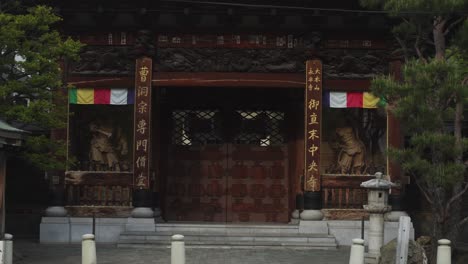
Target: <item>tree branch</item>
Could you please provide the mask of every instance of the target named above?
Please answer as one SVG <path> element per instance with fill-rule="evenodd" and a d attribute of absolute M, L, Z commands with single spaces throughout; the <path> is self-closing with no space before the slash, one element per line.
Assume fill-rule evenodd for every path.
<path fill-rule="evenodd" d="M 395 36 L 395 37 L 397 41 L 400 45 L 403 50 L 405 61 L 406 61 L 410 60 L 408 58 L 408 50 L 404 42 L 399 37 Z"/>
<path fill-rule="evenodd" d="M 446 35 L 450 32 L 452 28 L 463 21 L 464 21 L 465 18 L 463 17 L 461 17 L 459 18 L 446 27 L 445 32 L 444 30 L 444 35 Z"/>
<path fill-rule="evenodd" d="M 415 42 L 414 47 L 419 58 L 426 64 L 427 64 L 427 60 L 424 57 L 420 50 L 419 46 L 420 36 L 418 35 Z"/>
<path fill-rule="evenodd" d="M 465 217 L 465 218 L 461 220 L 458 224 L 459 227 L 461 227 L 465 224 L 468 223 L 468 217 Z"/>
<path fill-rule="evenodd" d="M 445 211 L 446 215 L 448 215 L 451 205 L 454 202 L 462 196 L 468 189 L 468 184 L 466 183 L 465 182 L 465 187 L 459 193 L 455 195 L 448 201 Z"/>
<path fill-rule="evenodd" d="M 463 85 L 468 85 L 468 76 L 467 76 L 463 79 L 462 84 Z"/>
<path fill-rule="evenodd" d="M 434 204 L 433 200 L 430 198 L 426 191 L 422 186 L 418 179 L 413 174 L 413 178 L 414 178 L 417 185 L 421 191 L 424 195 L 427 200 L 430 204 Z"/>

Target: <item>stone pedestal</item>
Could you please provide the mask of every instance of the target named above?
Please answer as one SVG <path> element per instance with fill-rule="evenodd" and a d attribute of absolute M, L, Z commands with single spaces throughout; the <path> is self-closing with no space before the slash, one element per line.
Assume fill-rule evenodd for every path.
<path fill-rule="evenodd" d="M 45 215 L 48 217 L 66 217 L 68 214 L 67 210 L 64 208 L 65 204 L 65 190 L 62 188 L 64 187 L 56 186 L 54 188 L 50 190 L 49 197 L 49 202 L 50 206 L 45 210 Z"/>
<path fill-rule="evenodd" d="M 321 209 L 321 193 L 320 191 L 318 192 L 305 192 L 303 196 L 304 211 L 301 212 L 300 217 L 301 221 L 319 221 L 323 219 L 323 214 L 320 209 Z"/>
<path fill-rule="evenodd" d="M 322 210 L 304 210 L 300 215 L 300 219 L 306 221 L 318 221 L 322 220 L 324 215 L 323 214 L 321 211 Z"/>
<path fill-rule="evenodd" d="M 132 210 L 131 215 L 132 218 L 154 218 L 154 212 L 152 208 L 146 207 L 137 207 Z"/>
<path fill-rule="evenodd" d="M 68 213 L 66 209 L 62 206 L 49 206 L 45 211 L 45 215 L 48 217 L 66 217 Z"/>
<path fill-rule="evenodd" d="M 40 228 L 40 243 L 70 243 L 70 222 L 68 217 L 43 217 L 41 221 Z"/>
<path fill-rule="evenodd" d="M 154 212 L 152 208 L 153 204 L 153 194 L 150 190 L 146 189 L 138 189 L 133 191 L 133 204 L 134 208 L 131 213 L 131 217 L 128 218 L 125 227 L 125 231 L 146 231 L 150 232 L 155 231 L 155 227 Z"/>

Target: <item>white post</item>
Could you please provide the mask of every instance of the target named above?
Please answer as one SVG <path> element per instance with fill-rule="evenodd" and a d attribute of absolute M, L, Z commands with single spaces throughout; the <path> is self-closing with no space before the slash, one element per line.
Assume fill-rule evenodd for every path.
<path fill-rule="evenodd" d="M 5 242 L 5 249 L 4 256 L 5 264 L 12 264 L 13 262 L 13 236 L 10 234 L 6 233 L 4 236 Z"/>
<path fill-rule="evenodd" d="M 353 244 L 351 247 L 350 257 L 349 262 L 349 264 L 364 264 L 364 240 L 362 239 L 357 238 L 352 240 Z"/>
<path fill-rule="evenodd" d="M 399 223 L 399 228 L 397 242 L 397 247 L 396 264 L 406 264 L 408 256 L 409 240 L 410 235 L 411 221 L 410 217 L 406 216 L 400 216 Z"/>
<path fill-rule="evenodd" d="M 184 236 L 179 234 L 177 234 L 172 236 L 171 253 L 171 264 L 185 264 L 185 249 Z"/>
<path fill-rule="evenodd" d="M 451 264 L 451 249 L 450 245 L 451 241 L 446 239 L 437 240 L 439 245 L 437 251 L 437 260 L 436 264 Z"/>
<path fill-rule="evenodd" d="M 4 264 L 5 262 L 5 249 L 6 247 L 5 242 L 4 240 L 0 240 L 0 264 Z"/>
<path fill-rule="evenodd" d="M 86 234 L 82 236 L 82 264 L 97 264 L 96 249 L 94 238 L 96 237 L 92 234 Z"/>

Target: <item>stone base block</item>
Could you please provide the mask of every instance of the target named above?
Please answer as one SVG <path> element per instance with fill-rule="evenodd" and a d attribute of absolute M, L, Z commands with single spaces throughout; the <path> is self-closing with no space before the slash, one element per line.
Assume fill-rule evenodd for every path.
<path fill-rule="evenodd" d="M 125 226 L 127 222 L 127 218 L 97 218 L 96 221 L 95 240 L 99 243 L 114 243 L 118 241 L 120 234 L 125 231 Z"/>
<path fill-rule="evenodd" d="M 76 217 L 43 217 L 40 227 L 40 243 L 81 243 L 83 234 L 92 234 L 92 224 L 93 226 L 92 218 Z M 121 233 L 125 231 L 127 222 L 127 218 L 95 218 L 95 241 L 98 243 L 116 243 L 118 240 Z"/>
<path fill-rule="evenodd" d="M 319 221 L 323 219 L 323 212 L 322 214 L 321 210 L 304 210 L 300 215 L 300 219 L 303 220 L 315 221 Z"/>
<path fill-rule="evenodd" d="M 70 242 L 73 243 L 81 243 L 82 239 L 82 236 L 86 234 L 92 234 L 93 232 L 93 222 L 92 218 L 88 217 L 70 217 Z"/>
<path fill-rule="evenodd" d="M 40 230 L 40 243 L 70 243 L 70 222 L 68 217 L 44 217 L 41 219 Z"/>
<path fill-rule="evenodd" d="M 134 208 L 131 213 L 132 218 L 154 218 L 154 213 L 152 209 L 153 208 L 145 207 L 136 207 L 138 208 Z"/>
<path fill-rule="evenodd" d="M 299 225 L 299 233 L 306 234 L 329 234 L 329 230 L 327 222 L 323 221 L 308 221 L 300 220 Z"/>
<path fill-rule="evenodd" d="M 328 222 L 329 234 L 335 236 L 339 246 L 340 245 L 351 245 L 354 238 L 361 238 L 361 221 L 347 220 L 349 221 L 343 220 L 329 220 L 324 222 Z M 384 222 L 384 244 L 389 242 L 398 236 L 398 222 Z M 368 234 L 369 222 L 365 220 L 364 227 L 364 239 L 367 246 L 368 240 Z M 410 239 L 414 239 L 414 228 L 412 227 L 410 232 Z"/>
<path fill-rule="evenodd" d="M 45 215 L 49 217 L 66 217 L 68 213 L 66 209 L 62 206 L 49 206 L 45 211 Z"/>
<path fill-rule="evenodd" d="M 154 218 L 135 218 L 129 217 L 125 226 L 125 231 L 140 231 L 155 232 L 156 230 L 155 222 Z"/>

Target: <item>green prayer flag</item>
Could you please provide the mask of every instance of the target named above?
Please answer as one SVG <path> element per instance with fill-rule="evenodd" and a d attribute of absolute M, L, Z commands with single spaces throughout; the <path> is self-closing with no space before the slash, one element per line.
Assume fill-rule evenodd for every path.
<path fill-rule="evenodd" d="M 69 90 L 69 103 L 72 104 L 77 104 L 77 90 L 76 88 L 72 88 L 70 89 Z"/>
<path fill-rule="evenodd" d="M 387 105 L 387 100 L 386 102 L 385 98 L 381 97 L 378 103 L 376 104 L 380 107 L 383 107 Z"/>

